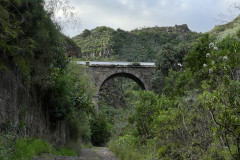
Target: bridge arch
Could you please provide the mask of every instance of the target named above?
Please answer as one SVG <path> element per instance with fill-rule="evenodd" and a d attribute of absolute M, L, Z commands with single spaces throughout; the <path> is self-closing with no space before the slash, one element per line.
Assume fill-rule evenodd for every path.
<path fill-rule="evenodd" d="M 135 76 L 131 74 L 122 72 L 120 73 L 116 73 L 108 77 L 104 80 L 99 88 L 100 89 L 104 83 L 110 79 L 114 78 L 115 77 L 125 77 L 131 79 L 137 83 L 141 88 L 143 90 L 145 90 L 145 86 L 141 80 Z"/>
<path fill-rule="evenodd" d="M 125 77 L 131 79 L 137 83 L 140 87 L 143 90 L 147 90 L 148 92 L 149 88 L 147 81 L 146 83 L 145 80 L 141 78 L 141 76 L 136 73 L 129 72 L 123 71 L 119 72 L 111 72 L 107 74 L 103 77 L 101 79 L 97 84 L 97 97 L 99 94 L 99 92 L 104 83 L 110 79 L 114 78 L 115 77 Z"/>
<path fill-rule="evenodd" d="M 133 65 L 133 62 L 94 62 L 88 61 L 90 62 L 81 61 L 76 62 L 79 64 L 86 65 L 86 70 L 89 75 L 90 80 L 93 86 L 95 86 L 95 91 L 93 97 L 93 101 L 97 110 L 98 110 L 99 92 L 103 84 L 108 80 L 114 77 L 125 77 L 129 78 L 133 80 L 143 89 L 147 91 L 151 91 L 152 89 L 151 79 L 153 78 L 156 71 L 156 67 L 154 63 L 144 62 L 139 62 L 139 65 Z"/>

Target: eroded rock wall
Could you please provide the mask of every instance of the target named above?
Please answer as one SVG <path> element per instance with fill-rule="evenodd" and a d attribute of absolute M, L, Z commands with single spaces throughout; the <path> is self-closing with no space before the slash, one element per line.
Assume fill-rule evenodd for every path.
<path fill-rule="evenodd" d="M 22 78 L 17 74 L 10 71 L 0 71 L 0 130 L 8 132 L 10 131 L 24 136 L 36 136 L 44 138 L 56 143 L 65 144 L 68 138 L 69 133 L 67 123 L 63 121 L 56 122 L 53 127 L 53 125 L 50 121 L 49 109 L 43 105 L 42 101 L 38 95 L 38 94 L 34 89 L 30 89 L 23 85 Z"/>

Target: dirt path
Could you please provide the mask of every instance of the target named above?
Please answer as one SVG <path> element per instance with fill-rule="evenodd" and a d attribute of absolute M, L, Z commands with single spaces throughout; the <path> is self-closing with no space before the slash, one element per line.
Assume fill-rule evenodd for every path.
<path fill-rule="evenodd" d="M 64 156 L 60 156 L 45 154 L 33 159 L 34 160 L 118 160 L 110 150 L 106 147 L 94 147 L 90 148 L 85 148 L 81 150 L 81 152 L 80 157 L 74 157 Z"/>

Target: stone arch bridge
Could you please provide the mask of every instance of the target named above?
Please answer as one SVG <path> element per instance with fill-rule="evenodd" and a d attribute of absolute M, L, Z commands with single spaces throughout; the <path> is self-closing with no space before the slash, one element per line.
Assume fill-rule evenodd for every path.
<path fill-rule="evenodd" d="M 95 85 L 96 89 L 94 100 L 97 108 L 98 97 L 99 95 L 99 91 L 102 85 L 108 80 L 115 77 L 125 77 L 129 78 L 133 80 L 144 90 L 148 91 L 152 90 L 152 86 L 151 81 L 156 71 L 155 63 L 151 63 L 141 62 L 137 63 L 131 62 L 103 62 L 81 61 L 77 61 L 77 65 L 78 64 L 86 65 L 87 73 L 89 74 L 91 82 Z"/>

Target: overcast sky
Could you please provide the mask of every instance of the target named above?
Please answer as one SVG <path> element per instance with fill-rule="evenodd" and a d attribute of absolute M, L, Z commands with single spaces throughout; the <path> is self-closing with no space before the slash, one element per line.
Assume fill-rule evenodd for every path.
<path fill-rule="evenodd" d="M 137 28 L 157 26 L 173 26 L 176 24 L 187 24 L 192 31 L 201 32 L 206 32 L 210 30 L 219 23 L 216 19 L 221 19 L 218 15 L 223 14 L 232 15 L 229 11 L 229 7 L 235 2 L 239 2 L 239 0 L 70 0 L 70 5 L 74 6 L 76 11 L 78 12 L 77 19 L 80 20 L 80 25 L 78 25 L 77 29 L 67 26 L 63 28 L 63 32 L 67 35 L 71 37 L 79 34 L 85 29 L 92 29 L 98 26 L 107 26 L 115 29 L 120 28 L 124 30 L 132 30 Z M 239 14 L 238 12 L 234 12 L 233 15 Z"/>

